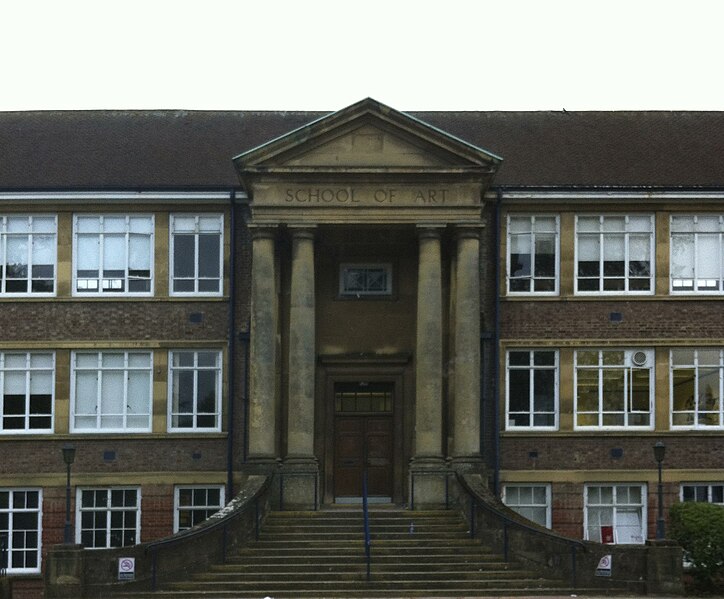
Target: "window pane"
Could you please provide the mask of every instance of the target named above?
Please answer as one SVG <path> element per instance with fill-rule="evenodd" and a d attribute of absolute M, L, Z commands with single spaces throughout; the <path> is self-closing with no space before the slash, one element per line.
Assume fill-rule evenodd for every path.
<path fill-rule="evenodd" d="M 190 235 L 174 235 L 174 277 L 195 277 L 194 267 L 195 257 L 194 236 Z"/>
<path fill-rule="evenodd" d="M 199 235 L 199 277 L 220 277 L 220 237 L 217 235 Z"/>
<path fill-rule="evenodd" d="M 509 408 L 511 412 L 528 412 L 530 409 L 530 372 L 527 370 L 513 370 L 510 372 L 509 389 Z"/>
<path fill-rule="evenodd" d="M 671 274 L 672 278 L 694 278 L 694 243 L 693 236 L 687 235 L 677 235 L 672 237 L 671 242 Z"/>
<path fill-rule="evenodd" d="M 103 240 L 104 270 L 112 270 L 125 271 L 126 267 L 126 257 L 125 236 L 106 235 Z"/>
<path fill-rule="evenodd" d="M 145 274 L 140 274 L 136 276 L 150 276 L 151 254 L 151 240 L 149 236 L 131 235 L 129 241 L 129 270 L 135 270 L 146 271 Z"/>
<path fill-rule="evenodd" d="M 555 385 L 555 372 L 552 370 L 536 370 L 534 378 L 534 385 L 535 411 L 540 412 L 552 412 L 554 409 Z"/>
<path fill-rule="evenodd" d="M 536 238 L 535 276 L 555 277 L 555 237 L 539 235 Z"/>

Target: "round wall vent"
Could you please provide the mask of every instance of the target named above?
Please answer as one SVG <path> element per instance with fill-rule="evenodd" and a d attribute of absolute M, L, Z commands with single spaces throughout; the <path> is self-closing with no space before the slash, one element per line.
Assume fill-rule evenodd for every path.
<path fill-rule="evenodd" d="M 636 366 L 642 366 L 646 365 L 647 361 L 647 356 L 646 352 L 642 351 L 635 351 L 632 355 L 632 363 Z"/>

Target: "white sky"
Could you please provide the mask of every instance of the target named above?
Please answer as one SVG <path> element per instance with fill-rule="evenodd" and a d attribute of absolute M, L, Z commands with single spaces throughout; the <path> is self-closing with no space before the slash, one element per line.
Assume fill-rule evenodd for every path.
<path fill-rule="evenodd" d="M 259 0 L 0 0 L 0 110 L 179 108 L 184 109 L 335 110 L 369 96 L 401 110 L 463 110 L 724 109 L 724 3 L 720 0 Z"/>

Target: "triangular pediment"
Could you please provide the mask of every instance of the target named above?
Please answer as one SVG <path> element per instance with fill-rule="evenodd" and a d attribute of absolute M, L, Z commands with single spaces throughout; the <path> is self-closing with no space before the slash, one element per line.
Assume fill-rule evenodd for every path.
<path fill-rule="evenodd" d="M 357 172 L 443 172 L 478 171 L 486 176 L 494 173 L 502 159 L 463 141 L 402 112 L 397 111 L 371 99 L 366 99 L 244 153 L 233 159 L 243 181 L 255 173 L 336 172 L 343 170 Z"/>

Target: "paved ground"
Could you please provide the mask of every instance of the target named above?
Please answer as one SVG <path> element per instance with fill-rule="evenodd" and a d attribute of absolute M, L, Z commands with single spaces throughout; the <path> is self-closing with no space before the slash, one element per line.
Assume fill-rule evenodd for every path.
<path fill-rule="evenodd" d="M 648 596 L 636 595 L 579 595 L 575 594 L 567 595 L 546 595 L 513 596 L 477 596 L 464 595 L 453 597 L 447 596 L 443 598 L 438 596 L 420 597 L 413 598 L 402 596 L 386 599 L 543 599 L 541 598 L 551 599 L 641 599 Z M 657 595 L 651 597 L 658 599 L 682 599 L 683 596 L 667 596 Z M 720 599 L 720 596 L 707 595 L 705 599 Z M 333 597 L 320 597 L 317 599 L 336 599 Z M 259 599 L 274 599 L 272 596 Z"/>

